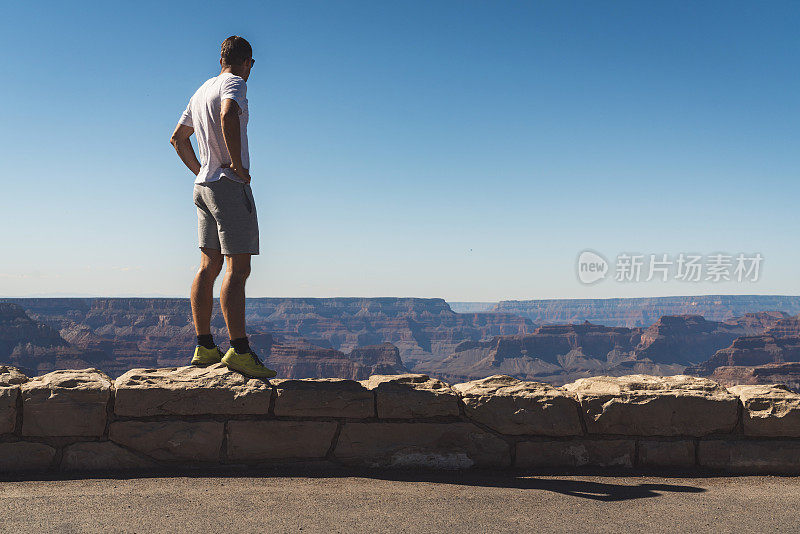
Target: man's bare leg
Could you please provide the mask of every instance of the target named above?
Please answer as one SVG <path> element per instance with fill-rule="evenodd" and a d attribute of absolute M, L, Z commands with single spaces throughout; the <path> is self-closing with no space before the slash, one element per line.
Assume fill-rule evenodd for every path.
<path fill-rule="evenodd" d="M 251 254 L 240 254 L 236 255 L 226 255 L 227 269 L 222 283 L 220 298 L 223 314 L 225 318 L 231 342 L 231 348 L 222 359 L 222 363 L 232 370 L 237 371 L 251 378 L 271 378 L 277 375 L 275 370 L 267 368 L 250 347 L 246 336 L 245 303 L 245 284 L 250 272 Z"/>
<path fill-rule="evenodd" d="M 198 336 L 210 334 L 210 326 L 213 304 L 213 293 L 214 283 L 221 270 L 223 263 L 223 257 L 219 250 L 212 249 L 203 247 L 201 251 L 201 264 L 192 284 L 191 291 L 191 305 L 194 324 Z"/>
<path fill-rule="evenodd" d="M 245 303 L 245 284 L 250 272 L 251 254 L 246 254 L 226 255 L 227 265 L 221 288 L 220 300 L 223 313 L 231 340 L 246 338 Z"/>

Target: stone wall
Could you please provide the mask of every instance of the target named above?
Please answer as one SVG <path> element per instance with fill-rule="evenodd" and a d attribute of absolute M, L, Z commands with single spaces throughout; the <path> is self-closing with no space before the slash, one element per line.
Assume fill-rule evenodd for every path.
<path fill-rule="evenodd" d="M 499 375 L 452 386 L 422 374 L 374 375 L 363 381 L 336 379 L 274 379 L 268 382 L 244 378 L 220 366 L 132 370 L 113 381 L 96 369 L 58 371 L 30 379 L 13 368 L 0 366 L 0 472 L 158 470 L 228 465 L 258 467 L 297 464 L 325 466 L 438 468 L 443 469 L 491 468 L 528 470 L 584 467 L 710 469 L 731 472 L 800 473 L 800 396 L 776 386 L 739 386 L 726 388 L 712 381 L 689 376 L 657 377 L 644 375 L 584 378 L 560 388 Z"/>

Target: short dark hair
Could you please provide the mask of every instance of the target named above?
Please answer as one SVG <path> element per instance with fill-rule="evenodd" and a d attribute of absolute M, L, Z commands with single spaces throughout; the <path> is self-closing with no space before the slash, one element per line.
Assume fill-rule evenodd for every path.
<path fill-rule="evenodd" d="M 247 40 L 242 37 L 233 35 L 224 40 L 221 46 L 221 57 L 224 64 L 228 66 L 239 65 L 252 57 L 252 49 Z"/>

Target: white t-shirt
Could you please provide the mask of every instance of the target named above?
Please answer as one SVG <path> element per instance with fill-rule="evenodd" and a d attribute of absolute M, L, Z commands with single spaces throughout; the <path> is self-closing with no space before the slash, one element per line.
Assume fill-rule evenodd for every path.
<path fill-rule="evenodd" d="M 223 176 L 238 182 L 242 182 L 235 172 L 221 166 L 232 164 L 223 138 L 220 114 L 222 100 L 229 99 L 236 101 L 239 107 L 239 118 L 241 134 L 241 158 L 244 168 L 250 168 L 247 134 L 247 126 L 249 118 L 248 102 L 246 96 L 246 83 L 244 79 L 231 73 L 224 73 L 208 80 L 194 93 L 178 122 L 194 128 L 198 146 L 201 168 L 194 183 L 201 183 L 217 181 Z"/>

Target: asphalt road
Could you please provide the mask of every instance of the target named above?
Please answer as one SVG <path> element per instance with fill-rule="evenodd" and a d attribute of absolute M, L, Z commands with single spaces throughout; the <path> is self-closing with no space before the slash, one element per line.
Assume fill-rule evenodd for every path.
<path fill-rule="evenodd" d="M 800 477 L 775 477 L 765 476 L 688 478 L 645 476 L 534 475 L 475 473 L 418 473 L 402 471 L 373 473 L 329 472 L 296 474 L 263 473 L 256 476 L 209 474 L 130 478 L 101 478 L 0 481 L 0 529 L 4 532 L 72 532 L 95 531 L 118 532 L 377 532 L 519 532 L 523 531 L 618 532 L 682 532 L 686 531 L 743 532 L 797 531 L 800 518 Z"/>

